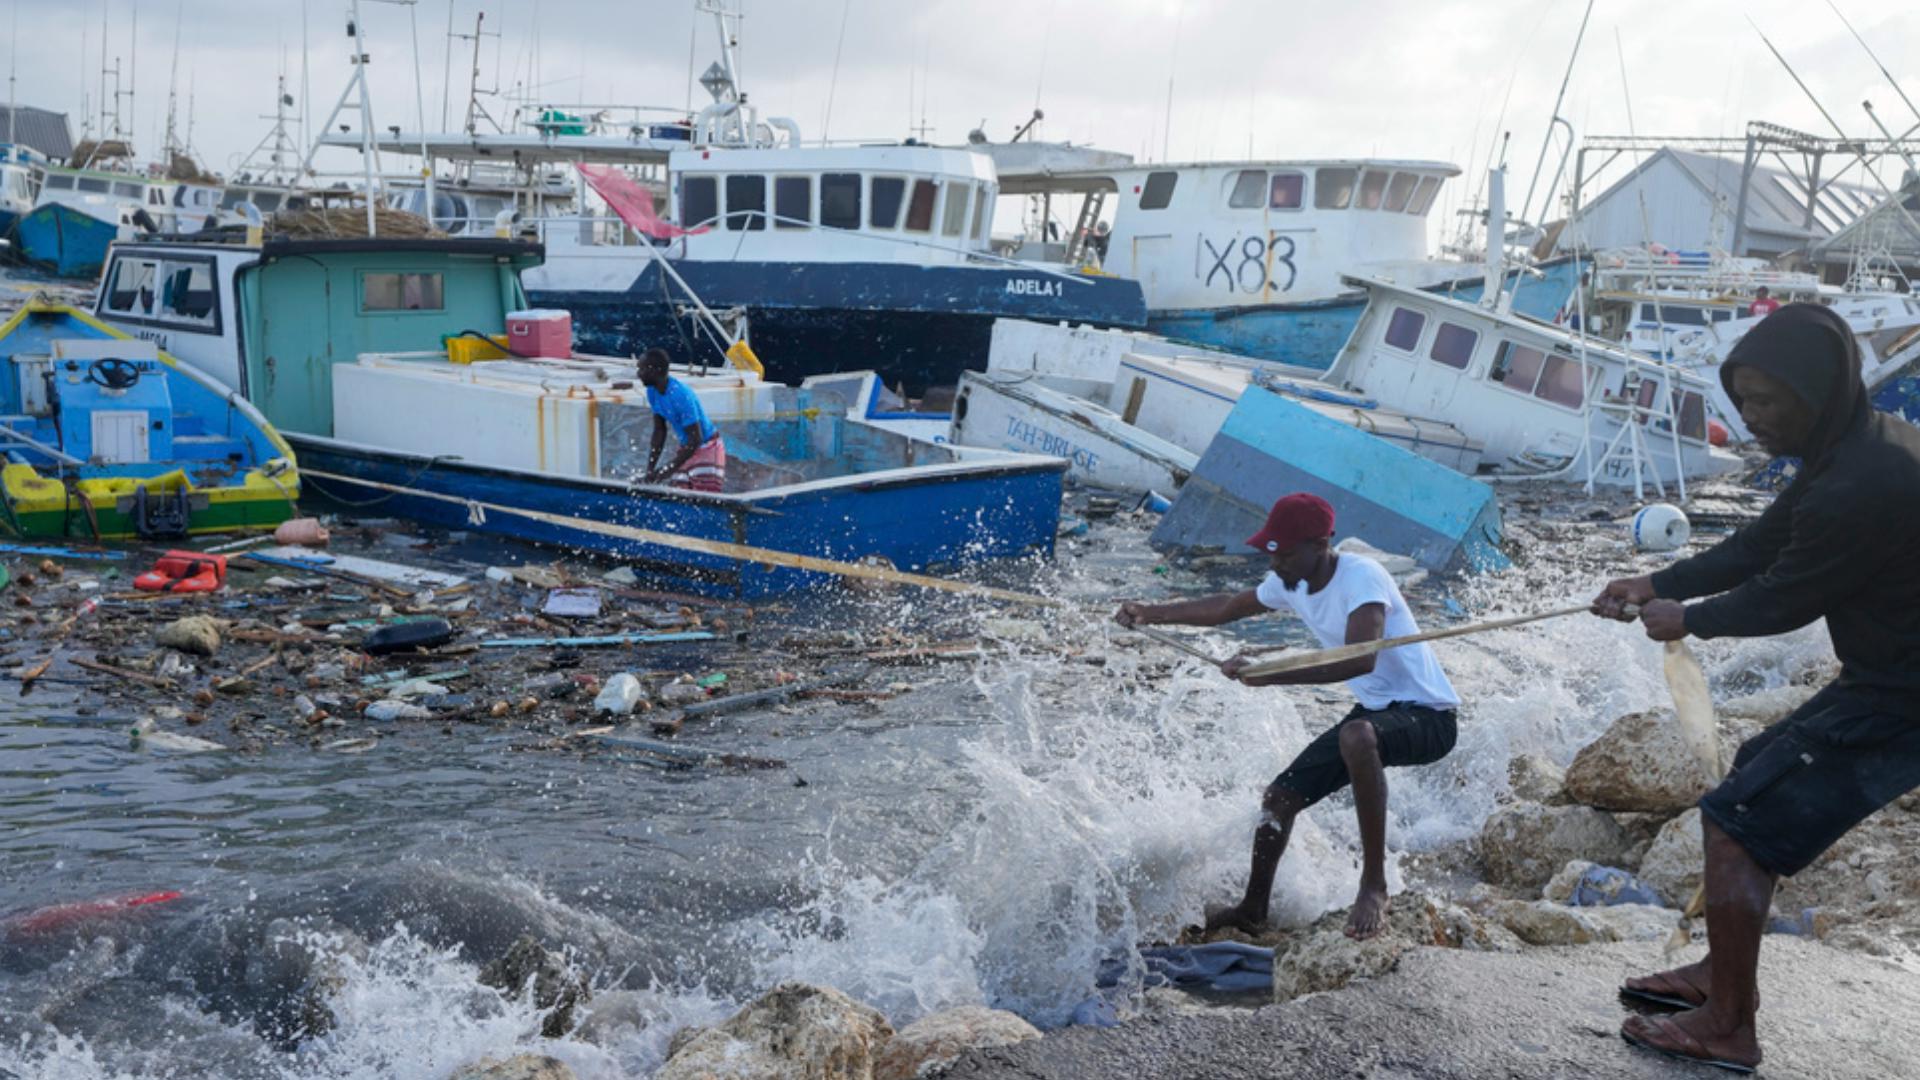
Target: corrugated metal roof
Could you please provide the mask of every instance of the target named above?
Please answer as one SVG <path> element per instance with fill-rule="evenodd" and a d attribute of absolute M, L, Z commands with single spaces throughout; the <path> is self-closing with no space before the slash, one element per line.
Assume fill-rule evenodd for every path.
<path fill-rule="evenodd" d="M 13 140 L 40 152 L 51 158 L 63 160 L 71 156 L 73 143 L 66 114 L 29 106 L 17 106 L 13 110 L 18 116 L 9 117 L 9 106 L 0 103 L 0 142 L 8 141 L 8 132 L 13 131 Z"/>
<path fill-rule="evenodd" d="M 1808 208 L 1801 183 L 1788 173 L 1766 164 L 1757 164 L 1747 189 L 1746 227 L 1749 234 L 1758 232 L 1805 241 L 1820 241 L 1860 216 L 1862 205 L 1870 206 L 1878 201 L 1877 194 L 1862 186 L 1842 181 L 1825 183 L 1816 198 L 1812 228 L 1807 227 Z M 1658 153 L 1670 155 L 1705 190 L 1726 200 L 1730 207 L 1738 202 L 1743 161 L 1709 154 L 1664 148 Z"/>
<path fill-rule="evenodd" d="M 1861 215 L 1814 247 L 1823 254 L 1849 253 L 1858 244 L 1871 248 L 1885 248 L 1888 254 L 1904 263 L 1920 260 L 1920 176 L 1910 176 L 1901 191 L 1891 196 L 1883 196 L 1869 212 Z"/>

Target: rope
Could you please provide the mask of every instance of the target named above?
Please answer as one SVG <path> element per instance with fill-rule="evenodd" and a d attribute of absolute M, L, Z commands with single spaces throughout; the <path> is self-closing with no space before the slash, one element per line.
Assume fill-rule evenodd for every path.
<path fill-rule="evenodd" d="M 494 503 L 307 468 L 303 475 L 383 490 L 388 493 L 381 500 L 404 494 L 454 504 L 465 508 L 471 522 L 477 513 L 501 513 L 600 535 L 759 564 L 873 580 L 959 594 L 978 595 L 1007 602 L 1047 607 L 1065 607 L 1062 601 L 1048 597 L 883 568 L 734 543 L 699 538 Z M 413 479 L 425 474 L 424 467 Z"/>
<path fill-rule="evenodd" d="M 413 492 L 411 485 L 442 461 L 459 460 L 459 455 L 436 455 L 428 460 L 426 464 L 406 480 L 405 485 L 393 488 L 386 494 L 365 500 L 351 500 L 330 492 L 320 484 L 310 482 L 313 477 L 320 476 L 378 487 L 387 486 L 308 469 L 301 469 L 303 481 L 326 498 L 350 507 L 361 508 L 384 504 L 397 494 Z M 468 517 L 473 516 L 471 509 Z"/>

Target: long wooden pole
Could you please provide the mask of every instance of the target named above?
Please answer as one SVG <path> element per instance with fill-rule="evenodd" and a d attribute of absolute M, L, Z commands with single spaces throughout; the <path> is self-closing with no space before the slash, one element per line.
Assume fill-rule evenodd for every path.
<path fill-rule="evenodd" d="M 1418 633 L 1404 636 L 1350 644 L 1322 650 L 1288 654 L 1250 664 L 1241 671 L 1244 677 L 1259 677 L 1331 665 L 1376 654 L 1389 649 L 1424 642 L 1468 635 L 1576 614 L 1590 612 L 1590 605 L 1584 604 L 1552 611 Z"/>

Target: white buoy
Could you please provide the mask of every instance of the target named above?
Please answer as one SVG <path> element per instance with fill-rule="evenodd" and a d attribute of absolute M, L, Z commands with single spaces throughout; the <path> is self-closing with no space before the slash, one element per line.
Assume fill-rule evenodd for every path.
<path fill-rule="evenodd" d="M 1685 545 L 1690 535 L 1690 522 L 1682 510 L 1670 504 L 1658 503 L 1648 505 L 1636 513 L 1632 522 L 1632 536 L 1636 548 L 1643 551 L 1674 551 Z"/>

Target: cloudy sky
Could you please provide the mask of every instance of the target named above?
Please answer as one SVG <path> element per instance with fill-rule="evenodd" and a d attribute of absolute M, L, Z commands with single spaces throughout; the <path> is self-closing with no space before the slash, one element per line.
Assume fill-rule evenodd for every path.
<path fill-rule="evenodd" d="M 795 117 L 807 138 L 901 138 L 923 122 L 934 141 L 958 141 L 977 125 L 1001 140 L 1039 106 L 1044 138 L 1096 144 L 1153 159 L 1383 155 L 1451 160 L 1478 174 L 1492 140 L 1511 133 L 1512 203 L 1524 192 L 1586 5 L 1584 0 L 1367 0 L 1314 4 L 1275 0 L 727 0 L 746 14 L 740 52 L 741 82 L 765 112 Z M 275 76 L 284 70 L 318 126 L 349 76 L 345 0 L 0 0 L 14 6 L 9 26 L 19 101 L 70 112 L 78 130 L 85 100 L 98 112 L 104 18 L 107 64 L 119 57 L 135 93 L 127 112 L 139 147 L 158 147 L 165 116 L 177 28 L 181 125 L 191 89 L 195 148 L 212 168 L 229 171 L 268 131 Z M 1561 112 L 1580 134 L 1628 134 L 1648 135 L 1738 136 L 1751 118 L 1830 136 L 1834 130 L 1760 41 L 1764 30 L 1849 135 L 1874 134 L 1863 100 L 1897 133 L 1920 121 L 1824 0 L 1598 0 Z M 444 97 L 457 125 L 472 43 L 456 40 L 449 81 L 447 26 L 470 34 L 477 11 L 486 11 L 480 84 L 526 100 L 686 106 L 690 68 L 703 69 L 716 53 L 711 16 L 696 15 L 693 0 L 424 0 L 413 7 L 363 0 L 378 126 L 416 127 L 415 30 L 429 127 L 439 127 Z M 1833 0 L 1913 100 L 1920 99 L 1920 5 L 1908 0 Z M 498 117 L 512 111 L 504 96 L 482 99 Z M 302 88 L 303 22 L 308 72 Z M 334 167 L 357 167 L 348 153 Z"/>

